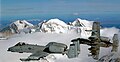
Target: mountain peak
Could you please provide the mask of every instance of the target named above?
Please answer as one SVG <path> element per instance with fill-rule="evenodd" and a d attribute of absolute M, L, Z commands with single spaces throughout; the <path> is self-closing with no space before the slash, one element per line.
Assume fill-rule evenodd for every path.
<path fill-rule="evenodd" d="M 41 26 L 39 26 L 41 31 L 44 32 L 57 33 L 65 33 L 67 29 L 68 25 L 62 21 L 58 19 L 50 19 L 50 20 L 40 23 Z"/>
<path fill-rule="evenodd" d="M 92 27 L 93 21 L 84 20 L 79 18 L 78 18 L 72 23 L 74 26 L 81 25 L 84 27 Z"/>

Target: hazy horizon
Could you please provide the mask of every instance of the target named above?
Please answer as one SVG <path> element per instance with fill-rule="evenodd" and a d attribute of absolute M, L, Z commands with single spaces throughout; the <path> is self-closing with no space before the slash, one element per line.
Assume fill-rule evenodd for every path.
<path fill-rule="evenodd" d="M 52 18 L 59 18 L 59 19 L 64 21 L 65 22 L 69 22 L 73 21 L 77 18 L 79 18 L 89 20 L 102 22 L 104 24 L 120 24 L 120 6 L 119 8 L 120 4 L 119 5 L 120 1 L 120 0 L 90 0 L 91 1 L 85 0 L 68 0 L 70 1 L 64 0 L 49 0 L 51 1 L 45 0 L 1 0 L 1 9 L 0 26 L 4 24 L 4 22 L 6 23 L 10 23 L 12 21 L 18 20 L 20 19 L 25 20 L 23 19 L 27 20 L 36 19 L 44 20 L 48 20 Z"/>

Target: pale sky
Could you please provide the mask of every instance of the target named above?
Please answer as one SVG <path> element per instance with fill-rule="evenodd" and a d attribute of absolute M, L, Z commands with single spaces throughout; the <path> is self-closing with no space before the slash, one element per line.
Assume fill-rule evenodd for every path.
<path fill-rule="evenodd" d="M 32 15 L 30 16 L 39 15 L 60 15 L 71 14 L 75 15 L 82 14 L 120 14 L 120 0 L 1 0 L 2 17 L 3 16 L 15 16 L 30 15 L 28 16 Z"/>

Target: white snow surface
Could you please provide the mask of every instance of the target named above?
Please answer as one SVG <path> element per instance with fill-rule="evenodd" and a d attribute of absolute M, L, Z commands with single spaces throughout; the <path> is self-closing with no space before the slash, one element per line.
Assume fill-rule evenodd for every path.
<path fill-rule="evenodd" d="M 10 24 L 10 27 L 12 31 L 12 33 L 17 33 L 15 32 L 19 33 L 23 32 L 26 33 L 30 31 L 30 29 L 34 27 L 34 25 L 30 23 L 25 20 L 18 20 Z"/>
<path fill-rule="evenodd" d="M 53 33 L 66 33 L 68 29 L 68 25 L 62 21 L 58 19 L 51 19 L 46 22 L 44 22 L 41 24 L 42 23 L 38 24 L 41 25 L 41 28 L 40 28 L 42 32 Z"/>
<path fill-rule="evenodd" d="M 47 21 L 45 19 L 44 21 L 39 23 L 39 28 L 41 32 L 50 33 L 66 33 L 70 30 L 74 30 L 78 33 L 83 33 L 81 35 L 83 36 L 80 36 L 84 38 L 85 36 L 88 37 L 91 35 L 91 32 L 84 31 L 87 30 L 91 30 L 92 28 L 93 21 L 81 20 L 83 19 L 77 18 L 74 22 L 73 20 L 72 25 L 69 25 L 62 21 L 62 20 L 55 18 L 57 19 L 51 19 Z M 77 24 L 81 24 L 77 26 L 76 27 Z M 81 25 L 83 26 L 80 26 Z"/>
<path fill-rule="evenodd" d="M 26 34 L 20 34 L 12 36 L 10 39 L 6 40 L 0 40 L 0 49 L 1 47 L 0 52 L 4 52 L 2 53 L 0 53 L 0 62 L 20 62 L 20 60 L 18 59 L 29 56 L 30 55 L 25 53 L 21 54 L 17 53 L 7 52 L 7 49 L 12 46 L 19 42 L 23 42 L 31 44 L 45 45 L 49 43 L 50 42 L 57 42 L 67 44 L 69 46 L 71 40 L 79 37 L 80 36 L 76 33 L 71 33 L 61 34 L 53 33 L 49 33 L 35 32 L 37 33 L 28 34 L 24 35 Z M 56 55 L 54 56 L 58 59 L 62 59 L 60 58 L 65 56 L 60 55 Z M 51 58 L 50 60 L 52 60 Z"/>
<path fill-rule="evenodd" d="M 111 52 L 111 53 L 105 55 L 98 60 L 98 62 L 118 62 L 120 59 L 120 55 L 119 54 L 115 52 Z M 118 61 L 118 59 L 119 59 L 119 60 Z"/>
<path fill-rule="evenodd" d="M 72 24 L 74 25 L 79 22 L 81 24 L 82 24 L 87 27 L 92 27 L 93 21 L 84 20 L 79 18 L 77 18 Z"/>
<path fill-rule="evenodd" d="M 16 34 L 12 36 L 7 40 L 0 40 L 0 62 L 22 62 L 18 59 L 22 58 L 26 58 L 31 54 L 29 53 L 18 53 L 8 52 L 7 49 L 12 46 L 13 46 L 17 43 L 19 42 L 23 42 L 31 44 L 45 45 L 49 43 L 50 42 L 54 42 L 63 43 L 69 46 L 72 39 L 74 39 L 82 36 L 83 35 L 79 36 L 81 35 L 74 30 L 70 30 L 66 33 L 51 33 L 37 32 L 30 34 Z M 93 57 L 88 57 L 89 52 L 88 49 L 89 46 L 85 45 L 80 45 L 81 51 L 81 52 L 77 58 L 69 59 L 69 57 L 68 59 L 66 55 L 56 54 L 51 54 L 46 57 L 49 62 L 95 62 L 97 61 L 92 58 Z M 115 33 L 119 34 L 119 41 L 120 39 L 120 34 L 119 29 L 115 28 L 105 28 L 101 30 L 101 34 L 102 36 L 106 36 L 112 38 L 112 37 Z M 100 56 L 98 57 L 103 57 L 104 55 L 112 53 L 111 52 L 111 47 L 107 48 L 101 48 L 100 52 Z M 120 47 L 119 45 L 118 50 L 119 48 L 118 52 L 116 52 L 119 57 L 120 57 Z M 46 60 L 42 60 L 39 62 L 47 62 Z M 83 22 L 85 23 L 90 22 L 86 20 L 87 22 Z M 63 23 L 63 25 L 67 25 L 65 24 Z M 57 19 L 56 19 L 54 20 L 59 20 Z M 33 62 L 32 60 L 31 62 Z M 119 44 L 120 45 L 120 42 Z"/>
<path fill-rule="evenodd" d="M 111 52 L 112 47 L 109 47 L 109 48 L 101 48 L 101 51 L 100 51 L 100 58 L 99 58 L 98 62 L 120 62 L 120 30 L 118 34 L 118 39 L 119 39 L 119 47 L 118 47 L 118 51 L 117 52 Z M 115 32 L 117 33 L 116 31 L 118 31 L 118 30 L 115 30 L 115 28 L 112 27 L 112 28 L 105 28 L 105 30 L 102 31 L 106 31 L 106 30 L 111 32 L 112 31 L 112 33 L 114 32 L 115 33 Z M 109 34 L 110 38 L 113 38 L 111 37 L 114 34 L 110 35 L 110 33 L 105 33 L 108 36 Z M 110 31 L 110 30 L 112 30 Z"/>
<path fill-rule="evenodd" d="M 67 24 L 61 20 L 56 18 L 57 19 L 51 19 L 48 21 L 46 22 L 49 23 L 53 23 L 58 24 L 62 26 L 67 27 Z"/>
<path fill-rule="evenodd" d="M 28 26 L 26 28 L 31 27 L 35 26 L 34 25 L 30 23 L 25 20 L 16 20 L 18 21 L 13 22 L 18 28 L 18 30 L 23 29 L 25 28 L 25 24 L 26 25 Z M 21 21 L 21 23 L 19 22 Z"/>

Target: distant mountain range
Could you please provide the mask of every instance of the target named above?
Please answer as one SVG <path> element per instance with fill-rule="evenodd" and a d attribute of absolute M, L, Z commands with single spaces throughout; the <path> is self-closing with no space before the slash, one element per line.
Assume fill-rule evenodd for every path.
<path fill-rule="evenodd" d="M 47 21 L 45 20 L 40 22 L 36 25 L 34 25 L 30 23 L 25 20 L 18 20 L 14 22 L 13 22 L 6 27 L 1 30 L 0 31 L 1 32 L 6 34 L 7 36 L 9 32 L 9 36 L 11 34 L 27 33 L 38 32 L 53 33 L 66 33 L 70 30 L 73 29 L 77 31 L 75 32 L 85 32 L 83 30 L 87 29 L 91 29 L 92 27 L 92 25 L 93 21 L 81 20 L 83 19 L 77 18 L 76 20 L 72 22 L 66 23 L 59 19 L 51 19 Z"/>

